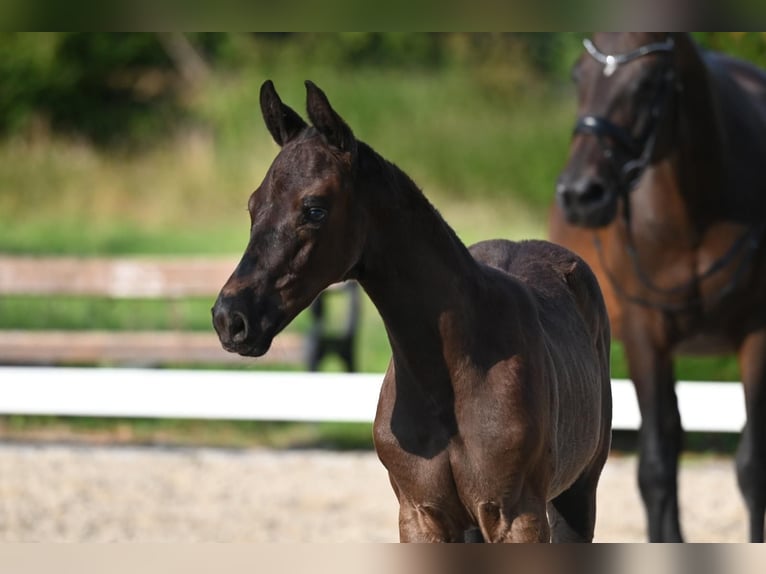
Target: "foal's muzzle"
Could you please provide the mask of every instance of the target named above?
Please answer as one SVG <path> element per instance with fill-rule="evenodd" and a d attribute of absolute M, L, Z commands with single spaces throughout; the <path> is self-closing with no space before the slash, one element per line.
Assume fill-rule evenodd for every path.
<path fill-rule="evenodd" d="M 252 321 L 248 318 L 248 314 L 245 308 L 238 306 L 235 299 L 219 297 L 211 311 L 213 324 L 224 350 L 246 356 L 261 356 L 267 352 L 271 344 L 272 337 L 265 337 L 261 329 Z"/>

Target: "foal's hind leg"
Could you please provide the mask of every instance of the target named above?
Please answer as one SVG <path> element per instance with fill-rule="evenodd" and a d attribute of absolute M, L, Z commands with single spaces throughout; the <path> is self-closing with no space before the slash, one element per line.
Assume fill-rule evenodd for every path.
<path fill-rule="evenodd" d="M 747 421 L 742 433 L 736 459 L 739 485 L 748 509 L 750 521 L 750 542 L 764 542 L 764 515 L 766 511 L 766 329 L 749 334 L 740 349 L 739 358 L 741 374 L 745 392 Z"/>
<path fill-rule="evenodd" d="M 608 454 L 608 448 L 598 462 L 590 469 L 581 475 L 573 485 L 553 500 L 548 507 L 548 512 L 551 529 L 551 541 L 555 543 L 592 542 L 595 527 L 596 515 L 596 497 L 597 487 L 602 467 Z"/>

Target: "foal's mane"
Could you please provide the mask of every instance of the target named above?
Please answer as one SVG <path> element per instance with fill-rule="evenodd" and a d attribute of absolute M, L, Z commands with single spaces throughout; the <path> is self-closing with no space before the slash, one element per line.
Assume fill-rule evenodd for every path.
<path fill-rule="evenodd" d="M 393 163 L 387 160 L 365 143 L 358 140 L 357 177 L 358 192 L 368 194 L 371 209 L 395 209 L 401 219 L 416 221 L 419 226 L 427 225 L 429 233 L 440 232 L 446 235 L 452 243 L 467 252 L 467 249 L 452 228 L 430 202 L 419 187 L 406 173 Z"/>

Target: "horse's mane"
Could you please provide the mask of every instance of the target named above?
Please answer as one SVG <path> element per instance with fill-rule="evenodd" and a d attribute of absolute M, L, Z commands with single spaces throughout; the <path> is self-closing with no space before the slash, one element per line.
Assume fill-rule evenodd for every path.
<path fill-rule="evenodd" d="M 705 64 L 710 77 L 715 103 L 720 106 L 722 145 L 729 153 L 730 162 L 725 163 L 723 203 L 726 216 L 742 221 L 761 221 L 766 215 L 766 190 L 763 186 L 766 178 L 760 177 L 760 185 L 750 180 L 754 172 L 746 167 L 759 163 L 766 154 L 766 145 L 763 134 L 766 127 L 766 108 L 763 104 L 763 96 L 766 92 L 766 74 L 757 68 L 743 61 L 715 53 L 707 53 L 705 59 Z"/>
<path fill-rule="evenodd" d="M 701 213 L 696 216 L 702 222 L 709 216 L 744 222 L 760 220 L 766 215 L 766 195 L 762 192 L 765 179 L 758 173 L 760 184 L 752 180 L 755 172 L 749 167 L 759 162 L 766 152 L 763 131 L 766 126 L 766 108 L 755 94 L 766 89 L 766 75 L 755 67 L 743 61 L 711 51 L 702 50 L 689 39 L 686 64 L 688 70 L 683 79 L 681 128 L 685 144 L 692 154 L 681 166 L 686 192 L 704 196 Z"/>

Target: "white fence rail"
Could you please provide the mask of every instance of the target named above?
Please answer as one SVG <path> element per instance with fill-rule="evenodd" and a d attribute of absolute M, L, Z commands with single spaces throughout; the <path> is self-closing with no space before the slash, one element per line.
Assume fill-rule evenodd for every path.
<path fill-rule="evenodd" d="M 0 367 L 0 414 L 55 415 L 76 416 L 173 418 L 362 422 L 373 421 L 383 374 L 287 373 L 281 372 L 133 369 L 34 367 Z M 746 420 L 741 384 L 681 381 L 676 386 L 684 429 L 697 431 L 738 432 Z M 632 383 L 617 378 L 612 383 L 614 402 L 613 428 L 618 429 L 637 429 L 641 421 Z"/>

